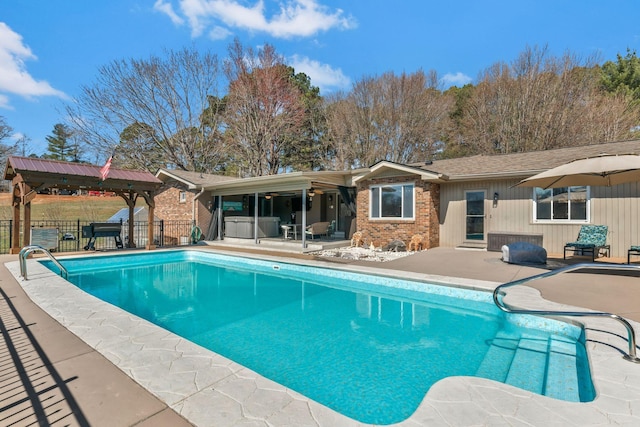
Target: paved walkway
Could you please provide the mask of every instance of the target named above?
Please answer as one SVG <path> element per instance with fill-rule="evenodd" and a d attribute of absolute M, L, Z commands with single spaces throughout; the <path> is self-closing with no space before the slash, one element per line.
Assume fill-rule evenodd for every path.
<path fill-rule="evenodd" d="M 131 426 L 149 427 L 162 426 L 191 426 L 188 422 L 162 402 L 135 382 L 103 356 L 58 323 L 31 301 L 22 288 L 5 266 L 6 261 L 17 261 L 17 256 L 0 256 L 0 327 L 2 331 L 0 342 L 0 426 L 48 425 L 57 426 L 103 426 L 108 427 Z"/>
<path fill-rule="evenodd" d="M 48 425 L 137 426 L 185 426 L 190 424 L 165 404 L 140 386 L 103 356 L 71 333 L 33 303 L 4 265 L 7 261 L 17 261 L 17 256 L 2 256 L 0 271 L 0 314 L 3 340 L 0 344 L 3 375 L 0 380 L 0 425 L 25 425 L 27 420 L 47 419 Z M 438 248 L 384 263 L 374 263 L 355 261 L 348 263 L 359 267 L 407 272 L 432 276 L 455 277 L 501 283 L 545 272 L 546 269 L 511 265 L 501 262 L 499 253 Z M 571 305 L 618 313 L 640 322 L 640 288 L 637 277 L 630 275 L 607 276 L 600 274 L 571 273 L 532 284 L 549 300 Z M 314 259 L 309 255 L 277 254 L 300 259 Z"/>
<path fill-rule="evenodd" d="M 528 286 L 538 289 L 544 298 L 554 302 L 618 314 L 624 317 L 640 322 L 640 270 L 636 272 L 608 272 L 609 274 L 594 271 L 569 273 L 528 283 Z M 550 271 L 546 268 L 531 267 L 508 264 L 501 261 L 501 254 L 496 252 L 458 250 L 449 248 L 438 248 L 384 263 L 378 265 L 386 269 L 490 281 L 503 283 Z M 548 265 L 554 268 L 558 268 L 578 262 L 591 262 L 585 258 L 568 261 L 561 259 L 550 259 Z M 597 262 L 608 262 L 619 263 L 623 260 L 602 259 Z M 366 265 L 363 261 L 356 264 Z"/>

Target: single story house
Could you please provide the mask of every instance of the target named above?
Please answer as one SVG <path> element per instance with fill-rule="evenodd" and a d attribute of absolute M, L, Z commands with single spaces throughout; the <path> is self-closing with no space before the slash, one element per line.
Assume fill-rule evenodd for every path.
<path fill-rule="evenodd" d="M 514 186 L 521 180 L 572 160 L 603 154 L 640 154 L 640 139 L 534 152 L 497 155 L 482 155 L 409 164 L 382 161 L 367 168 L 349 171 L 297 172 L 271 176 L 240 179 L 207 175 L 161 170 L 155 175 L 174 191 L 179 186 L 209 212 L 207 217 L 191 206 L 183 210 L 183 215 L 196 221 L 209 238 L 225 237 L 221 229 L 209 230 L 213 210 L 221 205 L 219 212 L 220 225 L 228 216 L 263 217 L 279 218 L 282 223 L 292 222 L 304 225 L 319 221 L 335 221 L 337 231 L 348 239 L 356 230 L 361 232 L 367 243 L 382 246 L 395 239 L 407 241 L 415 234 L 422 235 L 425 249 L 439 246 L 480 248 L 499 251 L 502 244 L 515 240 L 526 240 L 538 243 L 552 254 L 562 254 L 565 243 L 575 241 L 581 225 L 588 224 L 608 225 L 611 257 L 625 257 L 629 246 L 640 244 L 640 184 L 632 183 L 608 187 L 575 187 L 545 190 Z M 176 197 L 164 197 L 162 191 L 157 197 L 157 215 L 162 218 L 164 211 L 177 210 Z"/>

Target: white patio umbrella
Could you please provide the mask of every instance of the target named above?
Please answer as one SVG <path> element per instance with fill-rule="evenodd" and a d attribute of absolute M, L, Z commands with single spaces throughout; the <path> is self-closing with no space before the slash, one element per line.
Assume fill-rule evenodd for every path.
<path fill-rule="evenodd" d="M 622 155 L 604 155 L 576 160 L 559 166 L 520 181 L 516 186 L 523 187 L 539 187 L 543 189 L 576 186 L 609 186 L 632 182 L 640 181 L 640 156 L 632 154 Z"/>

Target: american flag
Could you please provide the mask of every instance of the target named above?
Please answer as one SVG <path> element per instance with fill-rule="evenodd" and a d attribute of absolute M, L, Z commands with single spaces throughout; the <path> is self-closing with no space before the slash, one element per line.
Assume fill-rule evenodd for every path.
<path fill-rule="evenodd" d="M 109 173 L 112 161 L 113 156 L 110 156 L 106 163 L 105 164 L 100 170 L 101 181 L 105 181 L 106 180 Z"/>

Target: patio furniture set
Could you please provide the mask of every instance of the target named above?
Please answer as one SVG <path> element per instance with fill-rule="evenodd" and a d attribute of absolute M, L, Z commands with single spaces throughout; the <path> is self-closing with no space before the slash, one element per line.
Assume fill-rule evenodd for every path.
<path fill-rule="evenodd" d="M 316 238 L 323 238 L 321 237 L 331 238 L 335 231 L 335 220 L 330 222 L 317 222 L 310 225 L 304 230 L 306 236 L 313 240 Z M 298 230 L 301 230 L 302 224 L 282 224 L 281 226 L 283 238 L 285 240 L 293 238 L 294 240 L 298 240 Z"/>
<path fill-rule="evenodd" d="M 577 241 L 568 243 L 564 246 L 564 259 L 566 259 L 567 251 L 571 251 L 575 254 L 584 255 L 591 255 L 593 262 L 597 254 L 602 250 L 609 254 L 610 249 L 610 245 L 606 243 L 608 227 L 604 225 L 583 225 L 580 230 Z M 627 252 L 627 264 L 630 264 L 631 256 L 640 256 L 640 245 L 632 245 Z"/>

